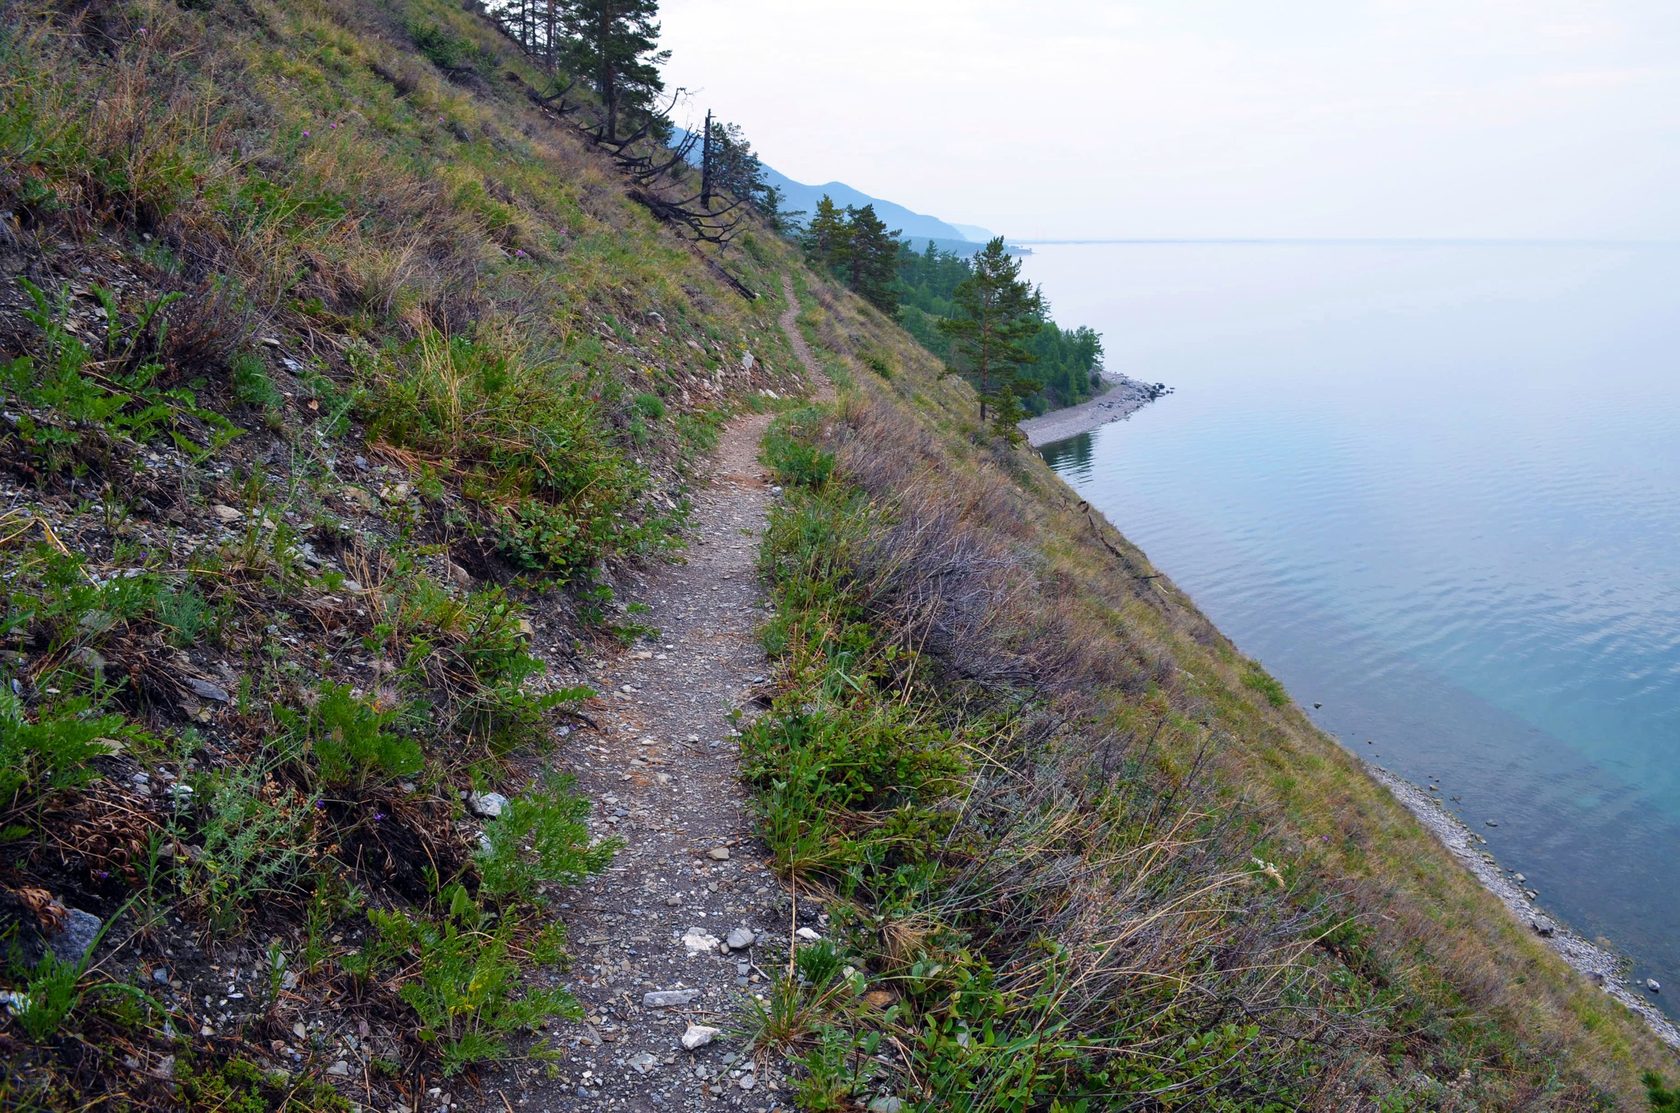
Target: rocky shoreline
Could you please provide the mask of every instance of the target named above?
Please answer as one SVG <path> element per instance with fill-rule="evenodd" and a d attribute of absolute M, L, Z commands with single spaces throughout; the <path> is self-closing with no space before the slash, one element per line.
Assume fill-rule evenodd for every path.
<path fill-rule="evenodd" d="M 1150 384 L 1119 374 L 1103 373 L 1107 387 L 1103 392 L 1079 404 L 1052 411 L 1021 422 L 1019 426 L 1031 446 L 1035 448 L 1091 431 L 1106 423 L 1124 418 L 1151 402 L 1171 392 L 1171 388 L 1160 383 Z"/>
<path fill-rule="evenodd" d="M 1625 961 L 1603 945 L 1590 941 L 1549 916 L 1522 883 L 1521 875 L 1505 871 L 1484 847 L 1484 840 L 1442 804 L 1438 794 L 1429 792 L 1380 766 L 1367 761 L 1362 764 L 1371 777 L 1390 791 L 1459 861 L 1523 923 L 1579 972 L 1646 1021 L 1657 1036 L 1673 1047 L 1680 1048 L 1680 1028 L 1646 997 L 1649 987 L 1624 980 Z"/>

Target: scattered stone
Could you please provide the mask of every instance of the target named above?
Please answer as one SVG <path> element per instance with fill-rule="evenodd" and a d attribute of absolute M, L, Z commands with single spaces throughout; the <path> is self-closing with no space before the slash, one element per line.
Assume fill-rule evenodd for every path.
<path fill-rule="evenodd" d="M 682 942 L 690 956 L 717 951 L 719 943 L 717 937 L 702 932 L 697 929 L 692 929 L 682 937 Z"/>
<path fill-rule="evenodd" d="M 1496 821 L 1492 820 L 1485 820 L 1484 822 L 1487 827 L 1493 828 L 1497 828 L 1500 824 Z"/>
<path fill-rule="evenodd" d="M 903 1102 L 895 1096 L 883 1095 L 872 1099 L 867 1106 L 868 1113 L 901 1113 Z"/>
<path fill-rule="evenodd" d="M 48 944 L 56 956 L 63 961 L 76 962 L 82 959 L 92 948 L 102 926 L 102 921 L 97 917 L 80 909 L 70 908 L 64 921 L 57 932 L 53 935 Z"/>
<path fill-rule="evenodd" d="M 730 851 L 724 847 L 714 847 L 708 851 L 708 857 L 719 862 L 730 859 Z"/>
<path fill-rule="evenodd" d="M 1651 993 L 1656 994 L 1660 992 L 1661 986 L 1659 982 L 1653 978 L 1647 978 L 1645 982 L 1645 986 Z"/>
<path fill-rule="evenodd" d="M 628 1065 L 639 1074 L 646 1074 L 653 1070 L 657 1064 L 657 1058 L 651 1053 L 645 1051 L 637 1054 L 630 1059 Z"/>
<path fill-rule="evenodd" d="M 494 792 L 483 793 L 473 792 L 467 797 L 467 807 L 474 815 L 484 818 L 495 818 L 501 815 L 509 802 L 504 795 Z"/>
<path fill-rule="evenodd" d="M 743 927 L 739 927 L 730 931 L 727 936 L 725 942 L 731 950 L 742 950 L 752 947 L 756 941 L 756 935 L 748 929 Z"/>
<path fill-rule="evenodd" d="M 649 991 L 644 994 L 642 1001 L 644 1007 L 655 1008 L 689 1005 L 700 997 L 700 990 L 695 989 Z"/>
<path fill-rule="evenodd" d="M 1513 879 L 1520 884 L 1522 883 L 1526 883 L 1526 876 L 1519 872 L 1513 875 Z"/>
<path fill-rule="evenodd" d="M 82 646 L 76 648 L 70 655 L 70 659 L 80 665 L 96 678 L 103 678 L 107 664 L 106 658 L 91 647 Z"/>
<path fill-rule="evenodd" d="M 185 677 L 182 683 L 199 698 L 219 703 L 231 703 L 231 696 L 224 688 L 211 682 L 195 677 Z"/>
<path fill-rule="evenodd" d="M 1555 926 L 1550 921 L 1539 919 L 1531 921 L 1531 925 L 1536 934 L 1544 938 L 1551 938 L 1555 933 Z"/>
<path fill-rule="evenodd" d="M 813 929 L 808 927 L 799 927 L 794 934 L 800 939 L 809 942 L 813 942 L 820 941 L 821 937 L 819 933 Z"/>
<path fill-rule="evenodd" d="M 326 1069 L 326 1073 L 331 1076 L 340 1077 L 348 1077 L 350 1073 L 350 1068 L 347 1061 L 342 1059 L 334 1062 Z"/>
<path fill-rule="evenodd" d="M 741 1077 L 738 1082 L 739 1087 L 744 1091 L 750 1091 L 754 1089 L 757 1083 L 755 1076 L 751 1074 L 746 1074 Z"/>
<path fill-rule="evenodd" d="M 680 896 L 673 894 L 665 897 L 665 904 L 670 907 L 678 907 L 682 902 Z"/>
<path fill-rule="evenodd" d="M 681 1046 L 687 1050 L 692 1051 L 711 1043 L 722 1032 L 718 1028 L 690 1023 L 680 1039 Z"/>
<path fill-rule="evenodd" d="M 383 487 L 380 492 L 380 496 L 385 502 L 394 504 L 405 502 L 412 493 L 412 486 L 405 482 L 401 482 Z"/>
<path fill-rule="evenodd" d="M 218 503 L 211 506 L 211 513 L 215 518 L 224 523 L 232 523 L 241 520 L 244 515 L 240 510 L 227 505 Z"/>

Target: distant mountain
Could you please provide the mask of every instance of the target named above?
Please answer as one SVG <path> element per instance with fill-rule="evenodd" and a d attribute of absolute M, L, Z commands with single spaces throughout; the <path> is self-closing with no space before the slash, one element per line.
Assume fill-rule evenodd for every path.
<path fill-rule="evenodd" d="M 899 204 L 873 196 L 843 182 L 833 181 L 820 185 L 800 183 L 761 161 L 765 183 L 782 191 L 782 210 L 790 212 L 802 212 L 807 219 L 825 194 L 841 207 L 873 205 L 877 215 L 889 229 L 899 231 L 914 249 L 920 251 L 931 241 L 939 249 L 968 257 L 994 235 L 981 226 L 950 223 L 933 216 L 917 213 Z M 680 142 L 688 133 L 680 127 L 674 130 L 672 143 Z M 698 164 L 700 154 L 696 150 L 689 159 Z"/>
<path fill-rule="evenodd" d="M 820 185 L 812 185 L 795 181 L 766 164 L 764 170 L 765 181 L 783 192 L 783 209 L 812 213 L 825 194 L 841 207 L 873 205 L 876 213 L 890 229 L 899 231 L 918 248 L 929 239 L 952 242 L 958 245 L 974 242 L 974 238 L 958 226 L 928 215 L 916 213 L 899 204 L 869 195 L 843 182 L 833 181 Z"/>

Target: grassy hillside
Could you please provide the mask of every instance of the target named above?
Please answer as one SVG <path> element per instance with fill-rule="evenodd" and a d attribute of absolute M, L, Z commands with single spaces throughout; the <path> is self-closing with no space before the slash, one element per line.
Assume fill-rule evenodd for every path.
<path fill-rule="evenodd" d="M 602 867 L 612 848 L 590 843 L 565 778 L 558 742 L 586 697 L 565 654 L 636 631 L 634 607 L 612 593 L 614 567 L 681 549 L 686 477 L 731 407 L 787 382 L 795 368 L 775 323 L 781 283 L 749 236 L 727 262 L 762 298 L 750 302 L 720 281 L 711 261 L 657 226 L 605 160 L 526 94 L 548 80 L 458 3 L 193 3 L 8 4 L 0 32 L 0 386 L 0 562 L 5 584 L 0 729 L 0 941 L 9 1007 L 0 1031 L 0 1107 L 333 1108 L 345 1094 L 415 1094 L 437 1078 L 527 1050 L 518 1034 L 574 1010 L 551 972 L 565 963 L 563 928 L 547 905 L 553 886 Z"/>
<path fill-rule="evenodd" d="M 783 870 L 849 910 L 849 962 L 879 978 L 879 998 L 859 986 L 787 993 L 824 1108 L 845 1108 L 859 1046 L 886 1035 L 898 1072 L 929 1108 L 1556 1109 L 1644 1107 L 1643 1070 L 1673 1070 L 1673 1055 L 1620 1006 L 1578 977 L 1487 894 L 1343 750 L 1309 723 L 1274 680 L 1230 645 L 1142 555 L 1077 501 L 1034 455 L 1001 449 L 974 426 L 968 392 L 871 310 L 819 286 L 804 322 L 846 386 L 838 407 L 789 415 L 771 435 L 766 457 L 795 492 L 777 514 L 763 559 L 779 608 L 765 643 L 783 662 L 786 694 L 750 734 L 749 761 L 769 842 Z"/>
<path fill-rule="evenodd" d="M 728 413 L 794 388 L 795 360 L 774 323 L 793 275 L 808 338 L 843 389 L 835 407 L 785 413 L 765 449 L 788 488 L 763 553 L 781 695 L 744 741 L 769 851 L 790 883 L 824 900 L 841 932 L 744 1016 L 763 1051 L 803 1061 L 802 1105 L 833 1110 L 885 1090 L 923 1108 L 1606 1108 L 1640 1102 L 1639 1071 L 1671 1064 L 1649 1035 L 1529 937 L 1120 537 L 1090 517 L 1031 454 L 1001 450 L 972 428 L 973 396 L 896 326 L 799 266 L 793 249 L 758 230 L 718 257 L 662 229 L 604 157 L 538 102 L 549 81 L 475 15 L 446 0 L 12 1 L 0 25 L 0 571 L 6 587 L 0 650 L 0 1108 L 381 1109 L 499 1061 L 557 1054 L 531 1032 L 572 1015 L 555 893 L 609 861 L 564 773 L 568 732 L 587 725 L 579 657 L 637 633 L 635 601 L 614 595 L 618 570 L 681 550 L 687 485 Z"/>

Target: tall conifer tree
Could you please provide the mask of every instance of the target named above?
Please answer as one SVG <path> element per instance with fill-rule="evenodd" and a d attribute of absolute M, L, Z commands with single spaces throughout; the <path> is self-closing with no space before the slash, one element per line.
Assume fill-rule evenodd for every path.
<path fill-rule="evenodd" d="M 980 397 L 980 420 L 985 423 L 989 416 L 994 430 L 1013 444 L 1021 438 L 1015 423 L 1024 415 L 1019 399 L 1038 385 L 1019 376 L 1021 369 L 1036 359 L 1025 345 L 1040 330 L 1045 304 L 1040 292 L 1020 278 L 1020 261 L 1009 256 L 1002 237 L 992 239 L 973 259 L 971 276 L 957 286 L 953 296 L 957 316 L 939 321 L 939 330 L 953 339 L 952 360 L 945 373 L 962 375 L 973 383 Z"/>
<path fill-rule="evenodd" d="M 570 62 L 578 72 L 590 74 L 605 110 L 607 139 L 616 138 L 621 114 L 652 109 L 654 97 L 664 88 L 658 67 L 669 59 L 669 51 L 658 51 L 657 0 L 564 0 L 560 23 L 569 38 Z"/>
<path fill-rule="evenodd" d="M 849 208 L 849 257 L 847 261 L 847 280 L 850 287 L 871 304 L 889 314 L 896 313 L 898 303 L 894 285 L 897 274 L 899 243 L 898 232 L 889 230 L 876 214 L 871 203 L 860 208 Z"/>

